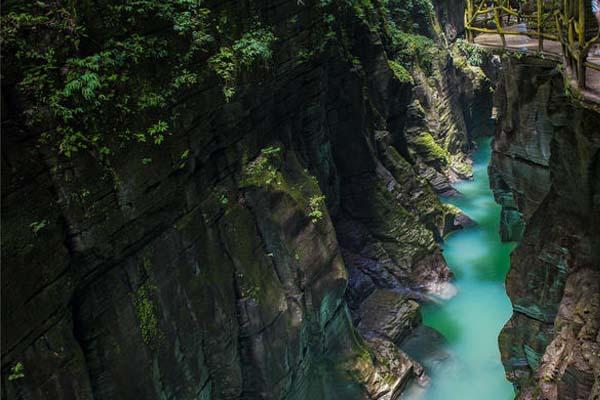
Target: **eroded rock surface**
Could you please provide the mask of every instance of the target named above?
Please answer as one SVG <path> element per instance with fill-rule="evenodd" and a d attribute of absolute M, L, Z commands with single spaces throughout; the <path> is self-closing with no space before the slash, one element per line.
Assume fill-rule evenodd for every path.
<path fill-rule="evenodd" d="M 600 219 L 600 115 L 575 103 L 565 95 L 562 79 L 552 63 L 530 58 L 519 60 L 507 58 L 503 62 L 496 98 L 498 117 L 501 123 L 496 134 L 491 172 L 497 198 L 503 206 L 503 238 L 510 240 L 521 237 L 519 215 L 526 224 L 522 241 L 511 257 L 511 268 L 506 281 L 507 290 L 513 303 L 514 315 L 506 325 L 500 337 L 501 352 L 508 377 L 520 388 L 519 399 L 595 399 L 598 395 L 598 378 L 597 351 L 599 344 L 599 312 L 598 308 L 600 259 L 600 232 L 597 224 Z"/>

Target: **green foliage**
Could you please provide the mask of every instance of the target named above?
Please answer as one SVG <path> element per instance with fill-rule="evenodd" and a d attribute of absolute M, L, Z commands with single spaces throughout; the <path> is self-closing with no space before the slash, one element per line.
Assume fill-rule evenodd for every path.
<path fill-rule="evenodd" d="M 399 31 L 430 36 L 433 34 L 433 24 L 434 8 L 431 0 L 382 0 L 384 8 L 387 11 L 388 27 L 391 31 Z"/>
<path fill-rule="evenodd" d="M 526 52 L 522 51 L 517 50 L 512 52 L 511 55 L 518 60 L 520 60 L 524 57 L 525 53 Z"/>
<path fill-rule="evenodd" d="M 13 381 L 24 378 L 25 377 L 24 370 L 24 366 L 21 362 L 17 362 L 12 368 L 11 366 L 10 372 L 8 378 L 9 381 Z"/>
<path fill-rule="evenodd" d="M 316 223 L 322 220 L 323 214 L 322 208 L 324 205 L 325 199 L 325 195 L 315 195 L 309 198 L 309 210 L 308 215 L 313 223 Z"/>
<path fill-rule="evenodd" d="M 160 120 L 148 128 L 147 132 L 155 144 L 159 144 L 163 142 L 164 136 L 167 132 L 169 127 L 167 123 L 161 120 Z"/>
<path fill-rule="evenodd" d="M 465 58 L 468 64 L 472 66 L 481 67 L 484 63 L 486 51 L 482 47 L 475 46 L 466 41 L 462 39 L 457 39 L 455 45 L 456 47 Z"/>
<path fill-rule="evenodd" d="M 201 83 L 213 68 L 225 83 L 226 98 L 230 98 L 235 91 L 235 82 L 241 70 L 251 68 L 257 60 L 268 61 L 271 57 L 270 45 L 275 39 L 272 33 L 256 21 L 248 32 L 240 31 L 234 22 L 227 19 L 223 10 L 206 8 L 203 0 L 130 0 L 99 6 L 95 3 L 58 0 L 54 2 L 11 2 L 3 8 L 1 32 L 3 60 L 3 76 L 13 83 L 24 101 L 23 123 L 42 132 L 41 142 L 67 157 L 84 150 L 104 162 L 110 155 L 131 142 L 144 146 L 160 145 L 171 135 L 175 117 L 169 109 L 184 92 Z M 217 34 L 224 43 L 216 43 Z"/>
<path fill-rule="evenodd" d="M 404 66 L 397 62 L 392 60 L 388 60 L 388 64 L 394 75 L 400 82 L 407 83 L 412 83 L 413 79 L 409 72 L 408 72 Z"/>
<path fill-rule="evenodd" d="M 395 60 L 405 67 L 406 69 L 410 69 L 416 65 L 421 67 L 429 74 L 433 73 L 433 68 L 437 60 L 440 56 L 440 50 L 434 41 L 424 36 L 400 32 L 396 32 L 392 38 L 395 50 L 396 48 Z"/>
<path fill-rule="evenodd" d="M 258 61 L 262 61 L 266 62 L 271 59 L 272 54 L 270 47 L 275 38 L 271 31 L 263 28 L 258 23 L 253 29 L 247 32 L 230 46 L 226 46 L 219 48 L 218 52 L 208 60 L 209 64 L 223 82 L 223 92 L 228 102 L 235 93 L 235 82 L 238 75 L 242 70 L 251 68 Z"/>
<path fill-rule="evenodd" d="M 273 184 L 280 185 L 282 184 L 282 177 L 276 164 L 278 161 L 281 148 L 277 147 L 268 147 L 261 150 L 261 154 L 254 160 L 248 164 L 244 171 L 242 182 L 241 182 L 243 186 L 256 186 L 261 187 L 268 186 Z"/>
<path fill-rule="evenodd" d="M 36 234 L 48 225 L 48 221 L 47 220 L 44 220 L 40 221 L 35 221 L 30 224 L 30 228 L 31 228 L 34 234 Z"/>
<path fill-rule="evenodd" d="M 208 62 L 217 75 L 223 80 L 226 89 L 227 88 L 232 86 L 235 80 L 236 74 L 236 61 L 233 49 L 229 47 L 222 47 L 218 50 L 217 54 L 211 57 Z M 234 92 L 229 93 L 224 89 L 225 98 L 229 99 L 234 93 Z"/>
<path fill-rule="evenodd" d="M 220 203 L 225 206 L 226 205 L 229 203 L 229 200 L 226 194 L 224 193 L 222 193 L 219 198 Z"/>
<path fill-rule="evenodd" d="M 260 287 L 256 286 L 246 286 L 242 287 L 242 297 L 245 298 L 250 298 L 255 302 L 258 304 L 260 303 L 260 295 L 261 291 Z"/>
<path fill-rule="evenodd" d="M 373 2 L 370 0 L 347 0 L 353 8 L 355 13 L 362 19 L 366 20 L 368 16 L 374 13 L 375 9 Z M 332 2 L 330 1 L 325 2 L 321 1 L 321 3 L 328 3 L 321 6 L 324 7 L 328 5 Z"/>
<path fill-rule="evenodd" d="M 252 30 L 246 33 L 237 41 L 232 46 L 240 65 L 247 68 L 252 66 L 257 60 L 268 61 L 272 55 L 270 47 L 275 38 L 271 31 L 261 28 L 259 25 Z"/>
<path fill-rule="evenodd" d="M 86 200 L 91 194 L 91 192 L 87 189 L 84 188 L 79 191 L 72 192 L 70 195 L 73 200 L 77 201 L 80 205 L 84 205 L 84 204 Z"/>

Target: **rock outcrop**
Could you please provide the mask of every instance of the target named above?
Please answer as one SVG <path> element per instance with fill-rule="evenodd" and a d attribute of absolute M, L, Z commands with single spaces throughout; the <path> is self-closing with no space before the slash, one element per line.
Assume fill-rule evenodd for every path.
<path fill-rule="evenodd" d="M 518 59 L 504 56 L 495 98 L 499 123 L 496 135 L 491 172 L 497 196 L 503 206 L 503 236 L 507 239 L 519 238 L 521 233 L 518 227 L 520 217 L 526 225 L 521 243 L 511 256 L 511 268 L 506 281 L 507 290 L 513 303 L 514 315 L 506 325 L 500 337 L 501 352 L 508 377 L 520 390 L 519 399 L 596 399 L 599 395 L 600 370 L 598 366 L 598 351 L 600 344 L 600 232 L 598 223 L 600 219 L 600 115 L 593 110 L 587 109 L 566 96 L 561 75 L 550 62 L 528 57 Z"/>

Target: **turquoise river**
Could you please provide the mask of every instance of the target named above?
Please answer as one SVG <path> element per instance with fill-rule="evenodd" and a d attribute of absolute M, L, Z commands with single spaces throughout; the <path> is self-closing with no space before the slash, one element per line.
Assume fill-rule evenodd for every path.
<path fill-rule="evenodd" d="M 504 286 L 505 277 L 509 267 L 509 255 L 516 244 L 501 242 L 499 234 L 500 206 L 496 204 L 490 187 L 487 169 L 491 155 L 491 138 L 477 139 L 478 149 L 473 156 L 474 179 L 455 184 L 462 196 L 442 199 L 458 207 L 476 222 L 475 226 L 450 234 L 444 242 L 444 257 L 455 275 L 456 296 L 439 304 L 424 306 L 422 312 L 424 324 L 435 329 L 445 337 L 446 343 L 441 346 L 444 356 L 424 363 L 431 380 L 426 390 L 419 390 L 409 397 L 421 400 L 509 400 L 515 398 L 513 387 L 505 378 L 498 345 L 498 336 L 503 326 L 511 316 L 512 308 Z"/>

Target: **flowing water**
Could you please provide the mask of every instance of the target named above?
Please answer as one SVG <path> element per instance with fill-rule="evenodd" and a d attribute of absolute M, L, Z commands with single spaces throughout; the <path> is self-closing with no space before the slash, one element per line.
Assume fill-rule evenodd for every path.
<path fill-rule="evenodd" d="M 473 155 L 474 179 L 454 185 L 463 195 L 442 200 L 458 207 L 476 222 L 476 226 L 453 233 L 447 237 L 444 246 L 444 257 L 455 275 L 455 282 L 458 292 L 455 297 L 438 305 L 429 305 L 422 308 L 424 324 L 442 333 L 447 342 L 427 360 L 422 360 L 432 381 L 426 390 L 410 390 L 409 398 L 423 400 L 509 400 L 514 398 L 513 386 L 505 379 L 497 340 L 501 329 L 512 314 L 511 304 L 505 290 L 504 280 L 509 268 L 509 255 L 515 243 L 501 243 L 499 235 L 500 206 L 495 203 L 489 184 L 487 169 L 491 155 L 491 138 L 482 138 L 477 141 L 479 148 Z"/>

